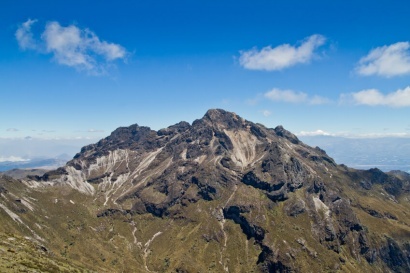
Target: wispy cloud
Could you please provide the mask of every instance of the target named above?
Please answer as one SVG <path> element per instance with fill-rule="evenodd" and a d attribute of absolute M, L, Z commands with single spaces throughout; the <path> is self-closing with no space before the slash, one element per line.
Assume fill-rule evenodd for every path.
<path fill-rule="evenodd" d="M 9 128 L 5 130 L 8 132 L 16 132 L 21 131 L 19 129 L 15 128 Z"/>
<path fill-rule="evenodd" d="M 20 47 L 25 50 L 31 49 L 41 53 L 52 54 L 53 60 L 59 64 L 75 68 L 80 71 L 85 71 L 90 74 L 95 75 L 105 74 L 109 66 L 112 65 L 112 61 L 126 58 L 128 54 L 125 48 L 118 44 L 103 41 L 93 32 L 87 28 L 81 29 L 74 25 L 62 26 L 56 21 L 47 23 L 40 39 L 35 41 L 30 27 L 37 21 L 29 19 L 18 28 L 15 35 Z"/>
<path fill-rule="evenodd" d="M 35 41 L 33 38 L 33 34 L 31 30 L 31 26 L 38 20 L 34 20 L 28 19 L 28 20 L 20 25 L 15 33 L 15 36 L 20 47 L 20 48 L 24 50 L 29 49 L 35 49 L 37 46 Z"/>
<path fill-rule="evenodd" d="M 410 74 L 410 42 L 399 42 L 394 44 L 386 46 L 378 47 L 370 51 L 368 55 L 364 57 L 360 60 L 356 69 L 357 73 L 364 76 L 377 75 L 379 76 L 390 77 L 407 74 Z"/>
<path fill-rule="evenodd" d="M 265 93 L 264 96 L 270 100 L 275 101 L 280 101 L 294 103 L 299 103 L 304 102 L 306 101 L 308 97 L 306 93 L 293 91 L 294 90 L 283 90 L 276 88 L 273 89 Z"/>
<path fill-rule="evenodd" d="M 284 90 L 276 88 L 273 88 L 273 89 L 265 93 L 264 96 L 266 98 L 273 101 L 278 101 L 292 103 L 303 103 L 315 105 L 326 104 L 332 102 L 328 99 L 320 96 L 314 95 L 315 96 L 310 96 L 307 94 L 303 92 L 299 92 L 291 90 Z"/>
<path fill-rule="evenodd" d="M 383 94 L 383 93 L 376 89 L 371 89 L 363 90 L 358 92 L 347 94 L 342 94 L 340 97 L 340 103 L 352 103 L 358 105 L 378 106 L 401 107 L 410 107 L 410 86 L 387 94 Z"/>
<path fill-rule="evenodd" d="M 267 110 L 262 110 L 258 112 L 262 113 L 263 116 L 267 117 L 271 115 L 272 114 L 271 111 Z"/>
<path fill-rule="evenodd" d="M 303 40 L 298 47 L 287 44 L 283 44 L 275 47 L 267 46 L 258 51 L 257 47 L 247 51 L 241 51 L 239 61 L 240 65 L 247 69 L 256 70 L 265 70 L 269 71 L 280 70 L 293 66 L 300 63 L 309 63 L 315 55 L 315 50 L 324 44 L 326 40 L 324 36 L 316 34 Z"/>

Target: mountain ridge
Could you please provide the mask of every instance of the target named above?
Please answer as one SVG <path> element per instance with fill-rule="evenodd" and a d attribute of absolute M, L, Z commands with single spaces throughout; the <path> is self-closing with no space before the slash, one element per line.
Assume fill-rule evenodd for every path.
<path fill-rule="evenodd" d="M 83 217 L 73 216 L 74 222 L 90 223 L 90 228 L 82 228 L 86 237 L 104 223 L 115 225 L 118 235 L 111 234 L 109 230 L 102 233 L 111 239 L 124 238 L 114 246 L 121 254 L 136 256 L 129 261 L 127 272 L 193 272 L 206 270 L 216 272 L 296 272 L 319 271 L 364 272 L 370 270 L 374 272 L 405 272 L 409 270 L 410 224 L 408 220 L 410 180 L 401 173 L 386 174 L 377 169 L 361 171 L 339 165 L 321 149 L 306 145 L 280 125 L 273 129 L 246 120 L 233 113 L 220 109 L 211 109 L 201 118 L 192 123 L 182 122 L 157 131 L 136 124 L 116 129 L 111 135 L 94 144 L 83 147 L 66 166 L 39 176 L 31 176 L 17 184 L 33 195 L 45 195 L 47 202 L 63 202 L 61 210 L 81 203 L 80 213 Z M 42 238 L 44 232 L 27 220 L 29 229 Z M 101 252 L 113 248 L 103 245 L 104 241 L 82 238 L 102 247 Z M 88 252 L 87 257 L 99 265 L 105 264 Z M 80 250 L 70 245 L 74 261 Z M 50 232 L 56 236 L 62 236 L 63 229 Z M 9 210 L 17 207 L 8 202 Z M 112 260 L 118 259 L 117 255 L 111 254 Z M 113 264 L 110 270 L 119 271 Z M 9 191 L 10 183 L 3 187 Z M 74 245 L 82 243 L 74 239 Z"/>

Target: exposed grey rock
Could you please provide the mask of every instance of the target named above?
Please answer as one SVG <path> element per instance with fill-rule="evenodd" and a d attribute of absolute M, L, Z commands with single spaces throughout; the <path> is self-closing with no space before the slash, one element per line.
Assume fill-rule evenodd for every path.
<path fill-rule="evenodd" d="M 285 207 L 285 210 L 288 216 L 294 216 L 294 217 L 305 212 L 306 210 L 306 206 L 305 202 L 301 199 L 298 198 L 294 200 L 289 200 Z"/>

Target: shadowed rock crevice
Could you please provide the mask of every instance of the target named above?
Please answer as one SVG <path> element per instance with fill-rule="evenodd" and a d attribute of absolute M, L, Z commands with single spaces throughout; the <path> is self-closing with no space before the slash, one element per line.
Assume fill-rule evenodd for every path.
<path fill-rule="evenodd" d="M 386 240 L 386 245 L 380 249 L 380 256 L 383 261 L 387 264 L 389 268 L 395 272 L 405 273 L 406 272 L 410 272 L 410 246 L 408 242 L 401 248 L 398 243 L 393 239 L 388 237 Z"/>
<path fill-rule="evenodd" d="M 216 188 L 213 187 L 204 183 L 201 181 L 196 177 L 192 177 L 192 183 L 193 183 L 198 186 L 199 190 L 198 194 L 205 200 L 208 201 L 214 200 L 216 196 L 217 191 Z"/>
<path fill-rule="evenodd" d="M 250 222 L 245 216 L 240 214 L 249 212 L 249 209 L 247 208 L 235 206 L 229 206 L 231 207 L 224 208 L 223 211 L 224 218 L 232 221 L 240 226 L 242 231 L 246 236 L 248 240 L 252 238 L 254 239 L 256 244 L 260 247 L 261 251 L 258 256 L 257 265 L 261 272 L 293 272 L 293 270 L 288 266 L 284 264 L 284 260 L 278 257 L 278 252 L 275 253 L 273 249 L 265 244 L 264 242 L 266 230 L 261 227 Z"/>
<path fill-rule="evenodd" d="M 250 171 L 243 176 L 242 181 L 245 184 L 253 187 L 259 189 L 270 192 L 272 191 L 276 191 L 280 189 L 285 185 L 285 181 L 280 181 L 276 184 L 266 182 L 261 180 L 256 176 L 254 172 Z"/>
<path fill-rule="evenodd" d="M 256 242 L 258 242 L 260 245 L 263 240 L 265 236 L 265 230 L 262 228 L 256 225 L 251 224 L 241 213 L 246 211 L 242 208 L 237 206 L 231 206 L 223 210 L 224 218 L 232 220 L 237 224 L 239 224 L 243 232 L 247 237 L 247 239 L 254 238 Z"/>

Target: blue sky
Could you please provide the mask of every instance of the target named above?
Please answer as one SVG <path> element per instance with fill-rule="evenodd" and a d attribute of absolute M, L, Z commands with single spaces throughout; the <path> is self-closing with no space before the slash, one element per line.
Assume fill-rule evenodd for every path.
<path fill-rule="evenodd" d="M 409 26 L 410 2 L 406 1 L 212 1 L 21 1 L 3 0 L 0 4 L 0 138 L 102 138 L 118 127 L 136 123 L 159 129 L 184 120 L 190 122 L 201 117 L 209 108 L 223 108 L 270 127 L 281 125 L 299 135 L 324 134 L 351 136 L 410 136 L 410 30 Z"/>

